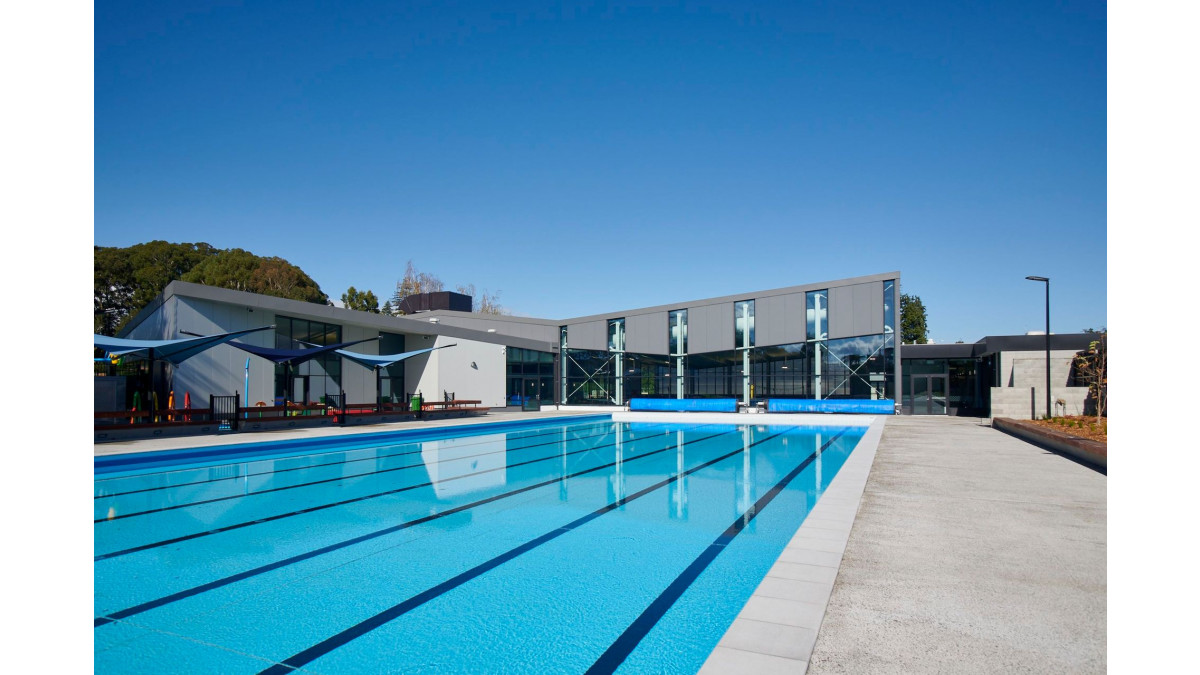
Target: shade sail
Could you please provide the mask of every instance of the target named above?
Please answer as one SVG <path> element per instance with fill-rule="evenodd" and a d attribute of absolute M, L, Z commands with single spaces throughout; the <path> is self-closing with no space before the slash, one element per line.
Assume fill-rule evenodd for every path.
<path fill-rule="evenodd" d="M 337 350 L 338 354 L 367 368 L 383 368 L 412 357 L 431 352 L 437 349 L 456 346 L 455 344 L 436 347 L 389 355 L 376 355 L 355 353 L 344 350 Z"/>
<path fill-rule="evenodd" d="M 152 356 L 156 359 L 165 360 L 177 365 L 187 359 L 208 349 L 246 334 L 274 328 L 272 326 L 261 327 L 207 336 L 199 336 L 169 340 L 138 340 L 94 335 L 94 346 L 109 355 L 127 355 L 145 352 L 144 356 Z"/>
<path fill-rule="evenodd" d="M 296 365 L 331 352 L 337 351 L 344 347 L 376 339 L 378 337 L 361 340 L 318 346 L 308 349 L 281 349 L 262 347 L 235 342 L 228 342 L 231 346 L 280 364 L 287 364 Z"/>

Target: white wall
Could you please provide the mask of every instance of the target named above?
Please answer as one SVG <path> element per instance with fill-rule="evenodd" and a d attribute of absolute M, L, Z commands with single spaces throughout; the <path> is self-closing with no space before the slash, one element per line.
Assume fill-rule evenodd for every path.
<path fill-rule="evenodd" d="M 453 392 L 457 399 L 480 400 L 482 405 L 488 407 L 504 407 L 506 383 L 506 350 L 505 346 L 442 336 L 437 337 L 437 346 L 453 344 L 457 346 L 437 350 L 430 355 L 436 360 L 438 376 L 437 386 L 432 392 L 425 390 L 426 399 L 440 400 L 444 391 Z"/>

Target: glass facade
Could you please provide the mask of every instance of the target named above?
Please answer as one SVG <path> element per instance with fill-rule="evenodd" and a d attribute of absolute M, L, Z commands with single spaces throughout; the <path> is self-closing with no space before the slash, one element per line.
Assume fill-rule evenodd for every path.
<path fill-rule="evenodd" d="M 610 404 L 614 401 L 616 387 L 615 354 L 604 351 L 568 349 L 563 352 L 564 376 L 566 394 L 564 402 L 570 405 L 580 405 L 584 404 L 601 405 Z"/>
<path fill-rule="evenodd" d="M 338 354 L 326 354 L 290 368 L 291 389 L 286 400 L 299 403 L 322 403 L 324 395 L 341 393 L 342 363 Z M 281 349 L 305 349 L 317 345 L 335 344 L 342 341 L 342 326 L 276 315 L 275 347 Z M 276 405 L 282 405 L 288 385 L 285 381 L 285 366 L 277 364 L 275 368 L 275 389 Z"/>
<path fill-rule="evenodd" d="M 742 349 L 753 347 L 755 343 L 754 334 L 754 300 L 735 302 L 735 348 Z"/>
<path fill-rule="evenodd" d="M 608 325 L 608 350 L 611 352 L 623 352 L 625 344 L 624 340 L 625 334 L 624 329 L 625 319 L 617 319 L 609 320 Z"/>
<path fill-rule="evenodd" d="M 696 354 L 689 351 L 687 309 L 667 311 L 668 355 L 662 356 L 625 352 L 624 319 L 608 321 L 608 351 L 569 349 L 564 326 L 562 330 L 562 401 L 568 404 L 624 404 L 634 397 L 727 398 L 756 402 L 769 398 L 811 398 L 896 399 L 895 365 L 895 280 L 883 282 L 883 315 L 884 333 L 840 339 L 828 338 L 828 289 L 806 292 L 806 341 L 793 344 L 758 346 L 755 328 L 755 300 L 734 301 L 734 349 Z"/>
<path fill-rule="evenodd" d="M 524 400 L 537 400 L 543 404 L 554 404 L 554 353 L 511 347 L 507 347 L 506 354 L 507 405 L 520 406 Z"/>
<path fill-rule="evenodd" d="M 883 296 L 884 308 L 884 330 L 885 334 L 891 334 L 895 333 L 895 280 L 888 280 L 884 282 L 884 292 Z"/>
<path fill-rule="evenodd" d="M 806 340 L 823 340 L 828 338 L 827 314 L 828 310 L 828 290 L 820 290 L 806 293 Z"/>
<path fill-rule="evenodd" d="M 669 313 L 669 351 L 671 355 L 682 355 L 687 353 L 687 309 L 673 311 Z"/>
<path fill-rule="evenodd" d="M 905 386 L 902 404 L 905 414 L 939 414 L 977 416 L 986 416 L 990 407 L 990 388 L 993 377 L 992 356 L 977 358 L 902 359 L 902 378 Z M 929 405 L 929 392 L 938 392 L 945 398 L 935 398 L 934 405 Z"/>

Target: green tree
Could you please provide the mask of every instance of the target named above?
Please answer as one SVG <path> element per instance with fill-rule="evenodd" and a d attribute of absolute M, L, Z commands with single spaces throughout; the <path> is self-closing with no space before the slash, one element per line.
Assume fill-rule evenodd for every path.
<path fill-rule="evenodd" d="M 297 267 L 280 258 L 264 258 L 240 249 L 219 250 L 206 243 L 172 243 L 164 241 L 153 241 L 126 247 L 94 247 L 94 327 L 97 334 L 116 335 L 131 318 L 159 295 L 171 281 L 181 280 L 328 305 L 328 298 L 311 278 Z"/>
<path fill-rule="evenodd" d="M 927 344 L 928 336 L 926 310 L 919 296 L 902 294 L 900 303 L 901 313 L 901 343 L 906 344 Z"/>
<path fill-rule="evenodd" d="M 394 310 L 390 301 L 385 301 L 381 311 L 382 314 L 390 316 L 394 316 L 395 314 Z"/>
<path fill-rule="evenodd" d="M 322 292 L 318 284 L 299 268 L 279 257 L 262 257 L 241 249 L 221 250 L 206 259 L 180 278 L 184 281 L 320 304 L 329 304 L 328 296 Z"/>
<path fill-rule="evenodd" d="M 124 248 L 112 247 L 94 247 L 94 320 L 96 331 L 111 335 L 116 334 L 130 318 L 157 297 L 167 285 L 216 252 L 213 247 L 205 243 L 173 243 L 157 240 Z"/>
<path fill-rule="evenodd" d="M 341 299 L 344 306 L 348 309 L 367 312 L 380 313 L 378 301 L 377 297 L 369 290 L 361 292 L 351 285 L 346 292 L 342 294 Z"/>
<path fill-rule="evenodd" d="M 1089 389 L 1088 398 L 1092 404 L 1098 420 L 1107 414 L 1107 330 L 1092 331 L 1096 337 L 1089 345 L 1088 349 L 1076 355 L 1074 361 L 1076 378 L 1084 383 Z"/>
<path fill-rule="evenodd" d="M 132 300 L 134 292 L 133 276 L 129 264 L 129 257 L 126 249 L 95 246 L 94 251 L 94 333 L 111 336 L 127 321 L 133 310 L 134 305 Z"/>

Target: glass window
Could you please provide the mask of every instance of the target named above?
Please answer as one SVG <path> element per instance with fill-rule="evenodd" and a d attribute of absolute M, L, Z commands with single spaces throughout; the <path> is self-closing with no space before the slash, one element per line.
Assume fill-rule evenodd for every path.
<path fill-rule="evenodd" d="M 610 352 L 620 352 L 624 351 L 624 318 L 608 320 L 608 340 L 609 338 L 608 348 Z"/>
<path fill-rule="evenodd" d="M 735 302 L 735 348 L 741 349 L 754 347 L 754 300 Z"/>
<path fill-rule="evenodd" d="M 670 343 L 670 354 L 675 355 L 687 354 L 687 309 L 670 312 L 669 317 Z"/>
<path fill-rule="evenodd" d="M 828 309 L 828 290 L 823 290 L 807 292 L 806 297 L 807 310 L 806 315 L 806 340 L 823 340 L 828 339 L 827 315 Z"/>
<path fill-rule="evenodd" d="M 883 300 L 884 306 L 884 332 L 888 334 L 894 333 L 895 319 L 895 284 L 894 280 L 886 280 L 884 284 Z"/>

